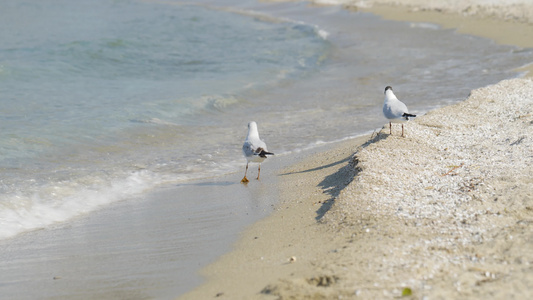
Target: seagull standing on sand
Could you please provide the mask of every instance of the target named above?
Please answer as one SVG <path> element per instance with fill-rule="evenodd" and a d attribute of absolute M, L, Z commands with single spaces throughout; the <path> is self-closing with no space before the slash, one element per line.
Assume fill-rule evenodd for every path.
<path fill-rule="evenodd" d="M 266 144 L 259 138 L 259 135 L 256 122 L 251 121 L 248 125 L 248 133 L 242 148 L 244 156 L 247 160 L 245 175 L 241 181 L 241 183 L 245 183 L 249 182 L 246 176 L 248 168 L 248 164 L 251 162 L 259 163 L 258 174 L 257 180 L 259 180 L 260 170 L 261 163 L 267 158 L 267 155 L 274 155 L 274 153 L 268 152 Z"/>
<path fill-rule="evenodd" d="M 397 98 L 394 93 L 391 86 L 387 86 L 385 89 L 385 96 L 383 108 L 383 113 L 386 118 L 390 120 L 389 124 L 390 128 L 390 133 L 392 136 L 392 122 L 401 123 L 408 121 L 410 117 L 415 117 L 417 115 L 409 114 L 406 105 Z M 402 123 L 402 137 L 404 136 L 404 126 Z"/>

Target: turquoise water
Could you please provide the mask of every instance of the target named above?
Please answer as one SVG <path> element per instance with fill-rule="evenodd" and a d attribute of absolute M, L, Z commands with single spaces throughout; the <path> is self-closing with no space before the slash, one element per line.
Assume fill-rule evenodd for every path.
<path fill-rule="evenodd" d="M 298 77 L 317 68 L 328 44 L 313 27 L 284 21 L 266 22 L 251 16 L 191 5 L 130 1 L 11 1 L 2 4 L 0 12 L 0 31 L 2 38 L 0 49 L 0 167 L 3 174 L 0 189 L 0 239 L 28 229 L 44 227 L 54 222 L 65 220 L 111 202 L 124 199 L 162 183 L 204 176 L 206 171 L 218 173 L 228 172 L 234 159 L 225 154 L 217 163 L 205 156 L 202 139 L 208 138 L 201 128 L 216 125 L 212 118 L 235 106 L 248 104 L 239 94 L 252 89 L 264 89 L 284 79 Z M 220 145 L 214 151 L 227 151 L 227 145 Z"/>
<path fill-rule="evenodd" d="M 74 145 L 99 143 L 106 139 L 108 143 L 124 130 L 155 120 L 175 125 L 198 125 L 206 121 L 195 117 L 200 112 L 231 104 L 233 100 L 223 100 L 223 94 L 239 92 L 253 85 L 262 85 L 280 76 L 289 76 L 316 66 L 317 59 L 326 46 L 311 28 L 284 23 L 279 24 L 257 21 L 251 17 L 186 5 L 157 4 L 127 1 L 53 1 L 45 3 L 41 1 L 12 2 L 2 8 L 0 18 L 3 38 L 1 52 L 2 133 L 9 135 L 2 140 L 2 159 L 17 165 L 13 158 L 28 158 Z"/>
<path fill-rule="evenodd" d="M 321 8 L 308 6 L 303 2 L 287 4 L 263 3 L 252 1 L 214 1 L 176 2 L 89 0 L 72 1 L 60 0 L 46 1 L 3 1 L 0 11 L 0 168 L 0 239 L 72 219 L 114 202 L 132 198 L 162 185 L 242 171 L 245 162 L 240 151 L 248 121 L 257 121 L 261 135 L 277 155 L 289 154 L 321 144 L 356 136 L 379 128 L 386 122 L 381 115 L 384 87 L 392 84 L 398 97 L 407 103 L 413 113 L 421 114 L 430 109 L 465 99 L 471 89 L 520 75 L 512 70 L 533 60 L 531 50 L 496 45 L 488 40 L 456 34 L 429 24 L 388 22 L 368 14 L 346 12 L 338 7 Z"/>

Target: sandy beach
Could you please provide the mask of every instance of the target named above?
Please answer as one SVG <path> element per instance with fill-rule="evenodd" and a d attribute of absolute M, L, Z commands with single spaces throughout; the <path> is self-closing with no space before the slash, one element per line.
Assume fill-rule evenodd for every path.
<path fill-rule="evenodd" d="M 400 137 L 400 125 L 393 127 L 393 135 L 389 134 L 388 127 L 371 136 L 346 141 L 327 151 L 304 158 L 298 163 L 282 170 L 279 175 L 281 198 L 273 214 L 249 227 L 231 251 L 201 272 L 208 281 L 179 299 L 384 299 L 406 297 L 417 299 L 528 299 L 533 297 L 533 214 L 533 141 L 530 134 L 533 123 L 533 80 L 526 78 L 506 80 L 494 85 L 473 90 L 466 101 L 429 112 L 406 124 L 406 137 Z M 531 6 L 524 5 L 525 1 L 507 1 L 507 5 L 491 6 L 488 1 L 467 1 L 473 8 L 468 10 L 458 1 L 448 2 L 446 7 L 436 6 L 431 1 L 423 6 L 413 0 L 412 5 L 395 6 L 395 1 L 343 1 L 345 5 L 393 19 L 436 23 L 448 28 L 456 28 L 463 33 L 489 37 L 498 42 L 530 48 L 533 44 L 533 35 L 524 33 L 531 28 Z M 408 97 L 407 92 L 398 92 L 400 99 Z M 492 26 L 501 27 L 500 33 L 491 30 Z"/>

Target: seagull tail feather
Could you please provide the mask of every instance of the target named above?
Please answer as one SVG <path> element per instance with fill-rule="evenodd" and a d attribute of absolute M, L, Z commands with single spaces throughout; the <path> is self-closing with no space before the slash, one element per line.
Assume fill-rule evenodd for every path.
<path fill-rule="evenodd" d="M 256 155 L 260 156 L 261 157 L 266 158 L 268 154 L 269 155 L 274 155 L 274 153 L 268 152 L 261 148 L 257 150 L 261 150 L 257 152 L 256 151 Z"/>
<path fill-rule="evenodd" d="M 407 113 L 405 113 L 401 116 L 403 117 L 407 120 L 409 120 L 409 117 L 416 117 L 416 115 Z"/>

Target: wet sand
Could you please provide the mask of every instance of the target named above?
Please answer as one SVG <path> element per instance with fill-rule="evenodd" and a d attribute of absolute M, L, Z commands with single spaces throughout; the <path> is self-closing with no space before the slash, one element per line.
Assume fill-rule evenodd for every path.
<path fill-rule="evenodd" d="M 261 182 L 254 179 L 247 185 L 240 184 L 244 171 L 244 163 L 241 172 L 207 179 L 185 182 L 159 189 L 149 194 L 117 203 L 66 223 L 61 223 L 53 227 L 29 232 L 0 242 L 0 283 L 0 294 L 2 299 L 170 299 L 189 290 L 203 281 L 196 271 L 230 250 L 242 228 L 270 214 L 279 198 L 276 175 L 282 165 L 294 163 L 289 156 L 277 156 L 275 160 L 263 163 Z M 257 165 L 252 165 L 249 170 L 249 179 L 257 177 Z"/>
<path fill-rule="evenodd" d="M 387 129 L 366 139 L 345 141 L 336 148 L 311 156 L 281 172 L 281 201 L 274 214 L 251 226 L 230 252 L 201 272 L 209 281 L 179 299 L 376 299 L 404 297 L 438 299 L 528 299 L 533 297 L 533 194 L 533 141 L 531 137 L 533 122 L 533 82 L 529 79 L 513 79 L 473 91 L 466 101 L 433 111 L 406 124 L 406 138 L 400 137 L 400 126 L 394 127 L 392 136 Z M 440 22 L 423 11 L 401 7 L 409 21 L 423 15 L 426 21 Z M 502 35 L 514 35 L 514 28 L 531 25 L 517 22 L 508 22 L 511 29 Z M 398 16 L 398 7 L 381 9 Z M 479 25 L 500 21 L 477 19 Z M 533 38 L 528 37 L 522 46 L 533 45 Z M 461 30 L 473 34 L 466 25 Z"/>

